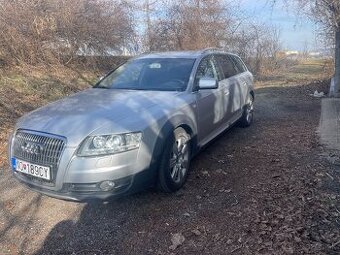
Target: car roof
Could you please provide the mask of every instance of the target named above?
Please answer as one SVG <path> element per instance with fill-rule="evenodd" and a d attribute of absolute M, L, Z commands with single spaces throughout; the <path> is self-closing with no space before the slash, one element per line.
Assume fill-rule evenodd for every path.
<path fill-rule="evenodd" d="M 202 56 L 207 55 L 213 53 L 235 55 L 216 49 L 204 49 L 206 50 L 192 51 L 176 51 L 162 52 L 158 52 L 148 53 L 135 57 L 138 59 L 158 58 L 181 58 L 196 59 Z"/>

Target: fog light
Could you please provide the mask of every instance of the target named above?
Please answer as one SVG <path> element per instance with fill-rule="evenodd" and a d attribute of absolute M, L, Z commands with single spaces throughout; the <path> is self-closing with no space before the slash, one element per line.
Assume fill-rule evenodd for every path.
<path fill-rule="evenodd" d="M 115 186 L 115 183 L 112 181 L 104 181 L 100 183 L 100 189 L 103 191 L 108 191 L 112 190 Z"/>

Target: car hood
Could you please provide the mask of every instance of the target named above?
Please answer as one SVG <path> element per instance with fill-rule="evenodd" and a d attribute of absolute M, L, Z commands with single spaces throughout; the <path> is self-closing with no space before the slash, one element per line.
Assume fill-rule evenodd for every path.
<path fill-rule="evenodd" d="M 137 119 L 141 116 L 151 107 L 157 105 L 161 107 L 165 102 L 169 102 L 179 92 L 159 91 L 144 91 L 118 90 L 93 88 L 78 93 L 71 96 L 47 105 L 32 112 L 26 115 L 19 120 L 16 129 L 25 129 L 48 133 L 63 136 L 67 138 L 69 146 L 76 146 L 87 136 L 99 128 L 107 124 L 119 126 L 124 118 Z M 166 105 L 172 105 L 167 103 Z"/>

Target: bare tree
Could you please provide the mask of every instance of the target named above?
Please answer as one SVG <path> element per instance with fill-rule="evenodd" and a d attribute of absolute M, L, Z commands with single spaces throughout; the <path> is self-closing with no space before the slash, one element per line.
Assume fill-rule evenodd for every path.
<path fill-rule="evenodd" d="M 107 54 L 111 51 L 120 50 L 127 45 L 134 32 L 133 18 L 127 2 L 120 1 L 98 0 L 48 0 L 44 1 L 38 0 L 14 0 L 12 1 L 0 0 L 0 57 L 7 62 L 16 64 L 25 63 L 32 64 L 58 62 L 77 55 L 92 54 Z"/>
<path fill-rule="evenodd" d="M 118 53 L 125 48 L 133 48 L 133 52 L 139 49 L 164 51 L 169 50 L 195 50 L 210 47 L 217 47 L 240 54 L 251 66 L 254 72 L 259 73 L 271 67 L 275 67 L 276 53 L 280 47 L 279 38 L 279 30 L 265 25 L 252 22 L 245 22 L 245 18 L 237 17 L 238 5 L 234 5 L 233 0 L 146 0 L 142 1 L 132 0 L 16 0 L 10 1 L 0 0 L 0 58 L 10 64 L 28 64 L 32 65 L 41 64 L 66 63 L 77 60 L 79 55 L 98 55 L 102 56 L 114 52 Z"/>
<path fill-rule="evenodd" d="M 269 26 L 265 24 L 261 23 L 247 23 L 241 26 L 240 26 L 237 32 L 233 33 L 233 35 L 228 37 L 225 44 L 224 48 L 228 51 L 235 52 L 245 60 L 250 67 L 251 71 L 256 74 L 260 74 L 270 72 L 280 67 L 277 57 L 278 53 L 281 49 L 280 29 L 274 26 Z"/>
<path fill-rule="evenodd" d="M 150 39 L 151 49 L 154 50 L 188 50 L 199 49 L 209 47 L 218 47 L 226 35 L 229 20 L 226 6 L 224 1 L 204 0 L 185 0 L 183 1 L 172 1 L 168 5 L 164 5 L 163 16 L 155 20 L 152 25 L 154 29 L 152 29 Z"/>
<path fill-rule="evenodd" d="M 308 57 L 309 53 L 309 44 L 308 40 L 305 40 L 304 42 L 303 53 L 302 51 L 303 58 L 307 59 L 306 58 Z"/>
<path fill-rule="evenodd" d="M 254 73 L 259 73 L 271 70 L 278 67 L 277 57 L 277 53 L 281 48 L 279 29 L 265 24 L 246 20 L 237 16 L 238 10 L 238 6 L 233 5 L 231 1 L 218 0 L 220 1 L 206 0 L 191 0 L 177 1 L 155 0 L 153 1 L 147 1 L 143 4 L 149 4 L 146 22 L 146 26 L 144 38 L 148 38 L 148 49 L 155 51 L 180 50 L 193 50 L 211 47 L 215 47 L 224 49 L 228 51 L 238 53 L 241 57 L 247 61 Z"/>

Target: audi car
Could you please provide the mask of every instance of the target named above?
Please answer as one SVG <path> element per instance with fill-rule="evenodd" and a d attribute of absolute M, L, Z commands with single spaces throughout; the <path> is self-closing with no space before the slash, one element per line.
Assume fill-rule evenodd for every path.
<path fill-rule="evenodd" d="M 55 198 L 77 201 L 86 201 L 90 199 L 106 199 L 132 193 L 154 185 L 164 192 L 175 192 L 184 185 L 188 176 L 191 159 L 206 145 L 227 129 L 235 124 L 245 127 L 250 126 L 253 120 L 254 98 L 253 76 L 241 59 L 236 55 L 213 49 L 207 49 L 200 51 L 151 53 L 133 58 L 109 73 L 91 88 L 72 95 L 33 111 L 18 120 L 9 141 L 9 156 L 14 177 L 30 189 Z"/>

